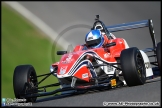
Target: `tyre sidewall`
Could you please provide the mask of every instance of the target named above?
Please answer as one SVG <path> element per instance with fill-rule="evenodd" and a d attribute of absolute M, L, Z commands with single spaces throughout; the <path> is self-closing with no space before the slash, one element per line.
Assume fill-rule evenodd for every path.
<path fill-rule="evenodd" d="M 13 83 L 15 96 L 17 98 L 21 98 L 21 95 L 18 93 L 25 93 L 26 86 L 28 86 L 28 82 L 30 81 L 30 74 L 33 73 L 36 77 L 36 73 L 34 68 L 32 67 L 34 66 L 28 65 L 20 65 L 16 67 L 14 71 Z M 32 99 L 27 99 L 27 101 L 31 101 L 34 99 L 35 101 L 35 98 L 34 98 L 31 100 Z M 36 81 L 37 83 L 37 80 Z"/>
<path fill-rule="evenodd" d="M 134 86 L 144 84 L 146 80 L 146 71 L 143 58 L 142 55 L 138 49 L 139 48 L 133 47 L 131 48 L 126 49 L 121 52 L 121 56 L 120 60 L 121 62 L 121 66 L 124 78 L 128 86 Z M 145 74 L 141 77 L 139 77 L 137 67 L 137 61 L 136 63 L 137 54 L 139 54 L 141 56 L 142 60 L 142 65 L 143 69 L 142 73 Z"/>
<path fill-rule="evenodd" d="M 161 73 L 161 43 L 160 41 L 157 45 L 156 54 L 157 54 L 157 58 L 158 66 L 160 70 Z"/>

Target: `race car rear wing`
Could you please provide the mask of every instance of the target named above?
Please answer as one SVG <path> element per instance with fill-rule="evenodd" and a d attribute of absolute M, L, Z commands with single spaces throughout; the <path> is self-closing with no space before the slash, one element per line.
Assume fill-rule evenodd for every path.
<path fill-rule="evenodd" d="M 115 25 L 110 26 L 106 26 L 106 28 L 107 28 L 109 32 L 115 32 L 127 30 L 135 29 L 140 28 L 149 27 L 150 34 L 152 39 L 153 44 L 153 48 L 155 51 L 156 47 L 156 43 L 155 34 L 153 27 L 153 23 L 151 19 L 147 19 L 149 20 L 145 20 L 134 22 L 126 23 Z"/>

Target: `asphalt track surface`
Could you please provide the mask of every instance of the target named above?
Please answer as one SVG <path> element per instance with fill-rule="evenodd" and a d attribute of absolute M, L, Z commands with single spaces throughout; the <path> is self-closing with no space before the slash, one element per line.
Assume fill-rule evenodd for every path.
<path fill-rule="evenodd" d="M 161 25 L 160 27 L 161 21 L 160 10 L 161 6 L 160 2 L 19 2 L 25 7 L 37 16 L 47 24 L 55 31 L 59 34 L 65 29 L 67 29 L 63 35 L 59 38 L 65 38 L 73 47 L 78 44 L 83 44 L 84 42 L 85 35 L 89 32 L 90 28 L 93 24 L 96 13 L 100 15 L 100 19 L 107 25 L 110 25 L 123 23 L 143 20 L 148 19 L 152 19 L 153 21 L 156 38 L 157 43 L 161 41 Z M 144 102 L 142 101 L 149 102 L 161 102 L 161 78 L 154 82 L 144 84 L 146 85 L 131 87 L 126 87 L 118 89 L 108 91 L 98 92 L 81 95 L 72 96 L 59 98 L 54 96 L 47 98 L 42 99 L 38 99 L 38 102 L 34 103 L 33 106 L 103 106 L 103 101 L 116 102 L 123 101 Z M 148 28 L 125 31 L 114 33 L 115 36 L 124 38 L 128 43 L 129 46 L 131 47 L 135 46 L 141 49 L 152 47 L 152 43 Z M 75 26 L 73 29 L 73 25 L 79 25 L 77 27 Z"/>

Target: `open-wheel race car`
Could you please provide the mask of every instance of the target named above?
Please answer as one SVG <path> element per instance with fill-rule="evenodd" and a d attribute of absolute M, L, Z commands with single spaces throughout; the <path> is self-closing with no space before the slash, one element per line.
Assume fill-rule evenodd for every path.
<path fill-rule="evenodd" d="M 57 51 L 57 55 L 62 55 L 60 61 L 52 64 L 50 68 L 50 72 L 42 75 L 37 75 L 35 70 L 32 65 L 20 65 L 15 67 L 13 78 L 13 84 L 15 96 L 17 99 L 24 98 L 29 102 L 35 102 L 37 98 L 42 96 L 53 95 L 59 92 L 62 93 L 72 93 L 70 94 L 84 93 L 90 90 L 102 90 L 111 89 L 124 86 L 134 86 L 146 84 L 145 83 L 148 78 L 153 78 L 154 74 L 152 66 L 153 64 L 161 73 L 161 42 L 157 43 L 156 42 L 155 36 L 153 28 L 153 23 L 151 19 L 121 24 L 111 26 L 107 26 L 99 19 L 99 15 L 96 15 L 95 21 L 91 30 L 100 29 L 95 26 L 99 24 L 105 34 L 110 41 L 106 46 L 107 47 L 102 47 L 90 49 L 86 48 L 82 45 L 77 45 L 72 52 L 62 51 Z M 125 39 L 116 37 L 111 33 L 114 32 L 128 30 L 132 29 L 143 28 L 144 27 L 148 27 L 150 32 L 151 37 L 153 44 L 153 48 L 147 48 L 143 50 L 140 50 L 136 47 L 129 47 Z M 58 82 L 54 84 L 51 84 L 40 87 L 39 84 L 49 77 L 51 74 L 58 79 Z M 53 91 L 47 92 L 46 89 L 48 87 L 52 87 L 53 86 L 59 86 L 59 88 Z M 43 77 L 41 76 L 46 76 L 42 80 L 38 82 L 38 77 Z M 155 61 L 150 61 L 149 57 L 155 57 Z M 152 52 L 153 54 L 149 56 L 145 53 Z M 67 92 L 71 90 L 73 92 Z"/>

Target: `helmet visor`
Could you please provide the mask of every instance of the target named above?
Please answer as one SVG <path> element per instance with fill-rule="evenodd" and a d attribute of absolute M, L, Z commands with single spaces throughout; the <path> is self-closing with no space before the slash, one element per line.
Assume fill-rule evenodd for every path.
<path fill-rule="evenodd" d="M 90 47 L 94 47 L 100 44 L 101 42 L 101 37 L 99 38 L 94 40 L 88 41 L 86 42 L 89 48 Z"/>

